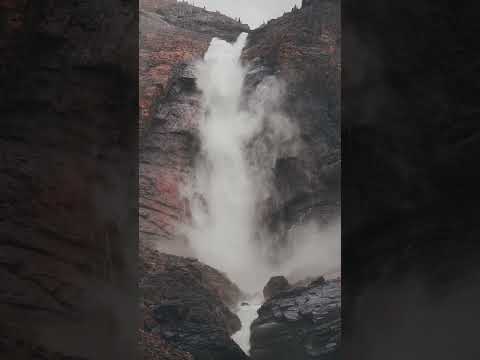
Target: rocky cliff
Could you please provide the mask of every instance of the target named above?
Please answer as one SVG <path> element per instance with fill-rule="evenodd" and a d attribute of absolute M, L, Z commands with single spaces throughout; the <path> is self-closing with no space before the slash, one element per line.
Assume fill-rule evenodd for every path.
<path fill-rule="evenodd" d="M 328 221 L 334 216 L 339 214 L 340 190 L 340 56 L 340 5 L 338 0 L 313 0 L 304 2 L 302 8 L 293 10 L 278 19 L 271 20 L 266 24 L 250 33 L 248 43 L 243 55 L 244 61 L 249 61 L 256 70 L 246 79 L 251 88 L 267 75 L 273 74 L 287 83 L 286 97 L 282 109 L 298 126 L 302 147 L 296 156 L 281 157 L 276 161 L 274 182 L 279 194 L 276 203 L 271 210 L 270 219 L 272 230 L 282 235 L 291 225 L 310 219 Z"/>
<path fill-rule="evenodd" d="M 176 66 L 201 58 L 207 49 L 213 36 L 233 41 L 242 32 L 249 32 L 248 26 L 240 23 L 217 12 L 210 12 L 183 2 L 178 2 L 174 0 L 140 0 L 140 55 L 139 59 L 140 93 L 140 129 L 142 135 L 155 116 L 159 102 L 168 92 L 173 73 Z"/>
<path fill-rule="evenodd" d="M 141 139 L 140 164 L 140 236 L 142 240 L 163 244 L 164 248 L 172 249 L 185 248 L 184 244 L 178 244 L 178 239 L 175 235 L 175 224 L 188 216 L 186 207 L 180 197 L 180 186 L 192 168 L 198 144 L 195 134 L 196 120 L 200 106 L 200 95 L 195 87 L 195 81 L 191 66 L 192 62 L 202 58 L 213 36 L 231 40 L 235 38 L 243 31 L 248 31 L 248 27 L 215 12 L 211 12 L 183 3 L 156 0 L 142 2 L 140 16 L 140 117 Z"/>
<path fill-rule="evenodd" d="M 142 246 L 140 254 L 141 260 L 140 276 L 141 306 L 143 324 L 140 334 L 140 344 L 145 358 L 154 359 L 166 352 L 170 352 L 168 359 L 174 359 L 191 356 L 195 359 L 233 359 L 248 359 L 230 337 L 235 332 L 241 328 L 240 320 L 231 310 L 241 299 L 243 295 L 237 287 L 218 271 L 195 260 L 171 255 L 166 255 Z"/>
<path fill-rule="evenodd" d="M 340 341 L 341 305 L 341 285 L 339 280 L 322 281 L 313 281 L 305 286 L 296 286 L 278 293 L 264 303 L 258 311 L 259 317 L 252 323 L 251 344 L 252 348 L 250 353 L 253 360 L 290 360 L 317 359 L 321 360 L 338 359 Z"/>
<path fill-rule="evenodd" d="M 277 158 L 274 170 L 274 182 L 279 195 L 266 217 L 272 231 L 283 236 L 288 228 L 293 224 L 311 219 L 318 221 L 327 221 L 339 212 L 340 188 L 340 132 L 339 109 L 340 67 L 339 2 L 334 0 L 307 1 L 301 9 L 294 9 L 280 18 L 250 32 L 243 58 L 256 70 L 247 77 L 247 89 L 253 89 L 264 77 L 273 74 L 287 83 L 287 95 L 282 109 L 296 124 L 300 130 L 302 149 L 297 155 Z M 175 248 L 175 222 L 188 218 L 188 207 L 181 200 L 179 187 L 191 170 L 198 147 L 195 122 L 199 109 L 199 95 L 194 85 L 194 76 L 188 64 L 189 60 L 200 57 L 208 46 L 208 42 L 213 34 L 229 39 L 234 39 L 243 28 L 234 22 L 225 21 L 223 15 L 217 15 L 219 24 L 214 30 L 198 25 L 204 21 L 203 17 L 213 18 L 216 13 L 207 13 L 202 9 L 190 9 L 187 4 L 170 5 L 157 9 L 157 14 L 143 14 L 145 24 L 156 19 L 156 26 L 174 29 L 178 33 L 166 31 L 164 40 L 158 31 L 151 35 L 151 45 L 170 40 L 172 47 L 175 34 L 180 34 L 175 43 L 179 49 L 183 49 L 184 34 L 188 34 L 199 46 L 187 52 L 181 50 L 175 53 L 182 56 L 170 58 L 165 48 L 160 46 L 155 50 L 146 46 L 143 56 L 169 65 L 152 67 L 154 74 L 164 74 L 159 77 L 163 96 L 157 97 L 153 108 L 156 112 L 154 117 L 149 113 L 151 125 L 143 140 L 140 170 L 141 212 L 140 221 L 142 238 Z M 147 82 L 156 77 L 141 71 Z M 229 35 L 224 33 L 224 24 L 230 24 Z"/>
<path fill-rule="evenodd" d="M 300 129 L 301 150 L 294 156 L 277 158 L 273 171 L 278 197 L 267 211 L 266 218 L 272 231 L 283 236 L 291 226 L 310 219 L 327 222 L 339 212 L 340 153 L 339 122 L 340 53 L 339 49 L 339 2 L 332 0 L 314 1 L 304 1 L 303 6 L 251 32 L 242 58 L 251 64 L 252 72 L 247 76 L 246 91 L 251 91 L 266 77 L 273 74 L 286 83 L 286 96 L 282 109 Z M 191 173 L 200 146 L 197 129 L 201 95 L 196 88 L 192 62 L 202 57 L 214 35 L 231 41 L 248 28 L 220 14 L 169 1 L 150 1 L 141 14 L 142 27 L 141 74 L 141 102 L 145 101 L 140 158 L 140 236 L 143 244 L 156 247 L 164 251 L 189 255 L 186 240 L 179 237 L 175 225 L 189 218 L 188 206 L 181 198 L 181 186 Z M 154 255 L 173 264 L 146 275 L 142 287 L 146 284 L 154 300 L 144 301 L 142 306 L 146 315 L 142 333 L 152 341 L 156 339 L 194 356 L 205 356 L 201 349 L 211 349 L 215 345 L 228 352 L 233 351 L 227 337 L 235 327 L 228 315 L 213 315 L 206 304 L 200 306 L 193 316 L 209 324 L 205 328 L 190 319 L 180 300 L 192 301 L 194 309 L 201 301 L 219 305 L 218 298 L 225 298 L 223 294 L 195 296 L 186 286 L 192 286 L 201 294 L 206 294 L 204 285 L 199 290 L 187 274 L 197 262 L 166 255 Z M 319 346 L 329 348 L 327 342 L 317 346 L 318 326 L 301 322 L 281 324 L 289 332 L 305 327 L 305 338 L 301 337 L 301 342 L 311 344 L 295 348 L 300 355 L 317 354 Z M 170 289 L 175 278 L 179 281 L 172 290 L 174 301 L 165 301 L 169 296 L 162 289 Z M 312 298 L 318 295 L 315 289 L 306 289 Z M 319 294 L 317 306 L 327 306 Z M 245 354 L 232 352 L 231 359 Z M 264 340 L 277 333 L 264 333 Z M 327 335 L 335 337 L 339 331 L 335 330 Z M 301 301 L 306 294 L 295 293 Z M 339 291 L 339 283 L 325 287 L 333 287 Z M 257 350 L 263 346 L 257 341 Z"/>

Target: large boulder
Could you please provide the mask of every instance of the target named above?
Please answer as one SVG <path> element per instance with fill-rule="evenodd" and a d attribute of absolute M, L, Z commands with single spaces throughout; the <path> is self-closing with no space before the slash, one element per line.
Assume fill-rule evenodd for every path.
<path fill-rule="evenodd" d="M 141 247 L 141 255 L 142 262 L 140 272 L 141 309 L 143 317 L 143 325 L 141 331 L 141 340 L 153 342 L 160 349 L 167 346 L 181 354 L 190 354 L 195 359 L 236 360 L 247 359 L 247 357 L 235 342 L 231 339 L 231 335 L 240 329 L 241 325 L 239 318 L 229 309 L 243 297 L 240 290 L 221 273 L 210 267 L 201 263 L 195 259 L 185 258 L 163 254 L 149 248 Z M 155 359 L 153 355 L 149 358 Z"/>
<path fill-rule="evenodd" d="M 271 298 L 281 292 L 287 290 L 291 287 L 290 286 L 287 279 L 283 276 L 275 276 L 271 278 L 270 279 L 264 288 L 263 291 L 264 298 L 267 300 Z"/>
<path fill-rule="evenodd" d="M 313 359 L 322 360 L 338 358 L 338 348 L 340 340 L 341 306 L 341 285 L 340 280 L 331 280 L 327 281 L 323 280 L 314 281 L 307 286 L 299 286 L 278 294 L 266 302 L 258 311 L 259 316 L 252 325 L 250 357 L 255 360 L 294 360 Z"/>

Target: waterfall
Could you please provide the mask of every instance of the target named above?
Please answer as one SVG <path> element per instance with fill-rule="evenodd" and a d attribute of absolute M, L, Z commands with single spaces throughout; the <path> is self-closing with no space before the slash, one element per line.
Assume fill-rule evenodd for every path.
<path fill-rule="evenodd" d="M 201 145 L 190 183 L 186 184 L 184 192 L 190 207 L 191 223 L 182 227 L 196 256 L 201 261 L 222 271 L 255 301 L 250 305 L 239 310 L 243 328 L 234 338 L 247 353 L 249 346 L 248 338 L 251 323 L 254 319 L 262 297 L 261 290 L 272 275 L 289 275 L 299 271 L 300 279 L 306 275 L 319 275 L 331 264 L 338 264 L 340 251 L 338 225 L 331 229 L 321 229 L 314 223 L 299 224 L 286 235 L 292 248 L 287 257 L 275 262 L 270 261 L 275 257 L 275 237 L 267 231 L 264 217 L 266 204 L 275 200 L 276 195 L 273 183 L 273 170 L 278 157 L 295 156 L 299 145 L 297 128 L 281 110 L 285 91 L 285 84 L 274 76 L 265 76 L 256 87 L 247 92 L 244 85 L 249 68 L 241 62 L 241 54 L 247 40 L 247 34 L 241 34 L 234 44 L 214 38 L 202 61 L 195 65 L 197 87 L 202 95 L 202 114 L 198 121 L 198 133 Z"/>
<path fill-rule="evenodd" d="M 203 115 L 199 121 L 199 132 L 202 149 L 196 164 L 194 178 L 188 195 L 192 217 L 192 224 L 188 230 L 188 237 L 195 253 L 200 260 L 223 271 L 245 291 L 257 291 L 268 279 L 269 273 L 264 260 L 259 257 L 258 247 L 255 243 L 255 237 L 258 232 L 257 206 L 261 195 L 262 187 L 256 170 L 247 156 L 247 146 L 262 129 L 264 118 L 250 108 L 244 106 L 245 101 L 243 91 L 247 68 L 242 65 L 240 57 L 248 35 L 244 33 L 240 35 L 234 44 L 214 38 L 202 61 L 196 65 L 197 86 L 202 93 L 203 105 Z"/>

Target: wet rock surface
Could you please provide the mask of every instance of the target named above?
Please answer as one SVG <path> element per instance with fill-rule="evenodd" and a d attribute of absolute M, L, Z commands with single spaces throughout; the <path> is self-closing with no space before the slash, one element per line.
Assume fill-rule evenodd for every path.
<path fill-rule="evenodd" d="M 339 132 L 339 4 L 337 0 L 306 2 L 303 8 L 287 14 L 250 33 L 243 58 L 252 63 L 253 71 L 247 76 L 246 91 L 251 91 L 264 79 L 273 73 L 287 84 L 283 111 L 298 125 L 302 144 L 301 151 L 293 156 L 286 155 L 278 158 L 273 168 L 275 186 L 279 195 L 272 206 L 268 205 L 265 218 L 274 232 L 283 235 L 290 226 L 311 219 L 327 221 L 339 208 L 340 151 Z M 192 63 L 203 56 L 213 35 L 232 41 L 246 28 L 217 14 L 170 1 L 145 0 L 142 16 L 145 24 L 143 39 L 146 50 L 140 54 L 141 80 L 141 102 L 145 100 L 144 122 L 140 158 L 140 235 L 142 243 L 156 244 L 165 252 L 177 253 L 188 246 L 176 233 L 176 223 L 189 221 L 188 205 L 181 198 L 181 186 L 191 174 L 199 147 L 196 122 L 200 111 L 200 95 L 195 87 Z M 150 267 L 142 278 L 144 326 L 142 331 L 154 341 L 159 340 L 180 351 L 202 359 L 235 359 L 246 357 L 229 337 L 239 327 L 238 318 L 230 316 L 225 294 L 215 293 L 221 286 L 209 287 L 209 283 L 187 274 L 205 274 L 205 269 L 198 269 L 200 263 L 189 259 L 159 255 L 144 251 L 140 256 L 146 259 L 151 256 L 156 259 L 145 261 Z M 318 331 L 312 335 L 299 337 L 302 345 L 290 345 L 301 357 L 307 350 L 315 356 L 317 349 Z M 299 319 L 295 326 L 299 333 L 313 328 L 309 321 Z M 256 354 L 270 354 L 260 343 Z M 294 319 L 293 310 L 285 314 L 292 324 Z M 226 296 L 238 301 L 238 295 L 234 292 Z M 277 297 L 273 296 L 265 305 L 265 309 Z M 219 276 L 218 285 L 224 282 Z"/>
<path fill-rule="evenodd" d="M 188 217 L 188 204 L 184 203 L 181 196 L 181 184 L 185 182 L 193 167 L 195 158 L 199 148 L 199 142 L 196 134 L 197 120 L 200 113 L 200 95 L 194 85 L 195 80 L 192 65 L 179 64 L 172 72 L 172 78 L 167 95 L 160 102 L 155 120 L 151 125 L 143 141 L 140 154 L 140 182 L 139 186 L 140 196 L 140 238 L 144 241 L 160 243 L 165 251 L 170 250 L 176 253 L 175 249 L 187 247 L 175 236 L 177 223 L 185 222 Z"/>
<path fill-rule="evenodd" d="M 287 279 L 285 277 L 281 276 L 276 276 L 271 278 L 265 286 L 263 290 L 263 295 L 266 300 L 267 300 L 283 291 L 289 290 L 290 286 Z"/>
<path fill-rule="evenodd" d="M 188 207 L 181 199 L 181 187 L 192 169 L 199 145 L 196 133 L 196 123 L 200 108 L 200 94 L 196 91 L 192 63 L 202 58 L 213 36 L 233 41 L 242 31 L 249 29 L 234 20 L 215 12 L 207 12 L 203 9 L 184 3 L 162 0 L 142 0 L 140 4 L 140 46 L 139 73 L 141 149 L 140 154 L 140 237 L 142 241 L 161 243 L 165 251 L 176 253 L 186 246 L 175 235 L 175 224 L 189 218 Z"/>
<path fill-rule="evenodd" d="M 259 316 L 252 325 L 250 357 L 255 360 L 291 360 L 314 359 L 337 359 L 340 340 L 341 312 L 341 285 L 340 280 L 329 280 L 325 282 L 314 281 L 307 286 L 299 286 L 280 293 L 267 300 L 258 311 Z"/>
<path fill-rule="evenodd" d="M 140 288 L 142 298 L 141 305 L 143 320 L 142 336 L 153 343 L 160 344 L 164 343 L 180 352 L 189 353 L 194 359 L 231 360 L 248 358 L 230 337 L 233 333 L 239 330 L 241 326 L 239 318 L 228 308 L 238 303 L 242 296 L 241 291 L 222 274 L 214 269 L 201 263 L 194 259 L 183 258 L 171 255 L 162 254 L 148 248 L 143 248 L 141 254 L 142 258 Z"/>
<path fill-rule="evenodd" d="M 300 131 L 300 152 L 280 156 L 272 167 L 273 179 L 276 190 L 275 199 L 263 206 L 267 209 L 264 217 L 271 231 L 284 238 L 290 226 L 313 219 L 326 223 L 339 213 L 340 193 L 340 130 L 339 119 L 340 55 L 339 2 L 335 0 L 305 2 L 304 6 L 251 31 L 242 58 L 252 64 L 252 70 L 247 77 L 246 92 L 252 91 L 265 77 L 273 74 L 286 83 L 286 93 L 282 109 L 293 121 Z M 181 199 L 181 184 L 185 183 L 192 169 L 198 147 L 195 121 L 200 109 L 200 95 L 187 85 L 195 81 L 181 74 L 184 68 L 190 66 L 195 59 L 201 59 L 213 35 L 233 41 L 243 29 L 233 20 L 225 20 L 223 14 L 209 13 L 184 3 L 144 0 L 141 23 L 140 82 L 140 102 L 144 113 L 142 123 L 146 124 L 142 142 L 140 173 L 141 208 L 140 213 L 141 239 L 163 243 L 168 252 L 176 253 L 178 240 L 175 236 L 175 223 L 188 218 L 188 206 Z M 207 31 L 197 24 L 208 13 L 216 25 Z"/>
<path fill-rule="evenodd" d="M 222 14 L 215 12 L 209 12 L 201 8 L 173 0 L 140 0 L 140 28 L 139 39 L 140 45 L 139 62 L 140 130 L 142 139 L 153 120 L 159 105 L 159 101 L 166 96 L 170 87 L 170 81 L 177 65 L 184 64 L 202 58 L 207 49 L 212 38 L 217 37 L 233 42 L 241 32 L 248 31 L 248 27 Z"/>
<path fill-rule="evenodd" d="M 340 204 L 340 69 L 340 2 L 335 0 L 313 0 L 304 2 L 303 8 L 292 10 L 280 18 L 271 20 L 265 25 L 251 31 L 242 58 L 252 64 L 252 70 L 247 77 L 246 87 L 252 89 L 267 76 L 274 75 L 286 83 L 286 92 L 282 109 L 293 121 L 299 130 L 299 151 L 279 157 L 274 166 L 274 182 L 277 192 L 275 203 L 270 210 L 269 219 L 271 230 L 283 237 L 291 226 L 312 219 L 326 223 L 339 214 Z"/>

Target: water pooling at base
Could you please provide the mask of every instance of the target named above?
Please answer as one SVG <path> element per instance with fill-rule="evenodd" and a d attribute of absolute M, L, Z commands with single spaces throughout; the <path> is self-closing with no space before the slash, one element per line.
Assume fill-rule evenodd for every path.
<path fill-rule="evenodd" d="M 249 354 L 250 348 L 250 335 L 251 333 L 250 328 L 252 323 L 258 316 L 257 311 L 261 306 L 263 302 L 263 298 L 257 297 L 250 301 L 242 304 L 239 308 L 237 315 L 240 319 L 242 327 L 239 331 L 232 336 L 232 338 L 241 348 L 246 354 Z"/>

